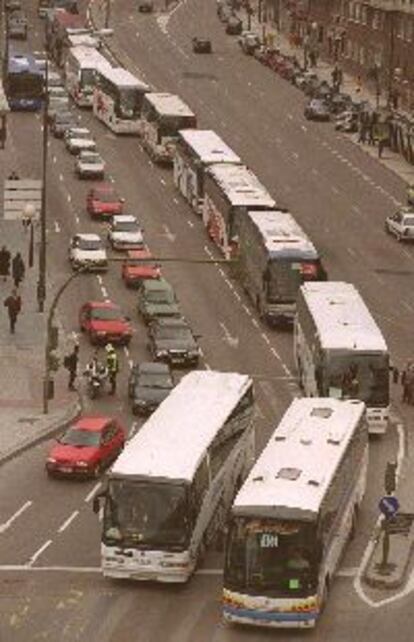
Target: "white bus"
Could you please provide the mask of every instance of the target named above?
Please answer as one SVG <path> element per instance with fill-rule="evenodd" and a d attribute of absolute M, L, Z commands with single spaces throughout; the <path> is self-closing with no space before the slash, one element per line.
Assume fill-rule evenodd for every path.
<path fill-rule="evenodd" d="M 205 172 L 208 167 L 216 163 L 235 164 L 241 164 L 241 160 L 229 146 L 212 130 L 186 129 L 178 133 L 174 159 L 174 183 L 181 193 L 190 204 L 195 212 L 201 215 L 204 197 L 204 182 Z"/>
<path fill-rule="evenodd" d="M 77 105 L 81 107 L 92 107 L 94 89 L 97 79 L 99 69 L 105 67 L 111 67 L 109 61 L 95 48 L 84 45 L 70 48 L 65 63 L 65 72 L 66 84 L 68 91 Z"/>
<path fill-rule="evenodd" d="M 302 387 L 306 396 L 325 396 L 341 398 L 356 398 L 364 401 L 367 407 L 367 418 L 370 433 L 383 433 L 387 430 L 389 415 L 389 353 L 384 337 L 356 288 L 352 284 L 340 282 L 305 283 L 299 291 L 294 329 L 294 355 Z"/>
<path fill-rule="evenodd" d="M 205 173 L 203 210 L 202 215 L 205 226 L 210 237 L 222 251 L 226 258 L 230 258 L 237 249 L 240 218 L 246 215 L 247 210 L 254 211 L 276 209 L 275 201 L 253 173 L 245 165 L 215 164 L 208 168 Z"/>
<path fill-rule="evenodd" d="M 104 575 L 109 577 L 166 582 L 184 582 L 188 580 L 210 540 L 224 523 L 237 489 L 242 483 L 254 461 L 253 388 L 252 380 L 246 375 L 208 371 L 193 371 L 183 378 L 128 444 L 109 472 L 107 489 L 104 494 L 104 509 L 102 543 L 102 567 Z M 94 511 L 99 510 L 99 496 L 94 503 Z"/>
<path fill-rule="evenodd" d="M 196 127 L 196 116 L 187 105 L 179 96 L 168 93 L 157 93 L 153 92 L 145 95 L 142 106 L 142 124 L 141 133 L 143 146 L 156 163 L 172 164 L 179 130 Z"/>
<path fill-rule="evenodd" d="M 364 404 L 356 400 L 344 401 L 326 398 L 301 398 L 292 402 L 234 501 L 226 544 L 223 597 L 223 614 L 226 621 L 269 627 L 311 628 L 315 625 L 324 608 L 335 573 L 348 540 L 354 534 L 358 512 L 365 492 L 368 463 L 368 440 Z"/>
<path fill-rule="evenodd" d="M 296 300 L 300 285 L 306 280 L 326 280 L 326 273 L 321 261 L 320 256 L 313 244 L 291 214 L 283 211 L 274 211 L 254 212 L 248 211 L 245 216 L 240 218 L 238 252 L 238 276 L 242 284 L 262 318 L 271 324 L 293 321 L 296 309 Z"/>
<path fill-rule="evenodd" d="M 109 127 L 115 134 L 132 134 L 139 135 L 141 130 L 141 111 L 144 94 L 150 90 L 149 86 L 121 67 L 106 67 L 98 69 L 98 78 L 93 97 L 93 111 L 95 116 Z"/>

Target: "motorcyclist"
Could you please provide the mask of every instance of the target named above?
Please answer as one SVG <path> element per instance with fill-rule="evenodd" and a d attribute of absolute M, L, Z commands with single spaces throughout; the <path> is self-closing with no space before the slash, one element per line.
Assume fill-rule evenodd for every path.
<path fill-rule="evenodd" d="M 99 381 L 101 385 L 102 385 L 108 376 L 108 371 L 105 365 L 99 361 L 98 356 L 98 352 L 96 351 L 87 365 L 84 372 L 84 375 L 87 376 L 89 381 L 91 381 L 94 379 Z"/>

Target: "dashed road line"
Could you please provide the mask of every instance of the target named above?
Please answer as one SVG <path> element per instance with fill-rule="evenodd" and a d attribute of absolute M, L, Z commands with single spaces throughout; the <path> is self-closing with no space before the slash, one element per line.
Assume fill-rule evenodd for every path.
<path fill-rule="evenodd" d="M 72 512 L 72 513 L 63 523 L 58 529 L 58 533 L 61 533 L 65 531 L 73 521 L 79 514 L 79 510 L 76 510 Z"/>
<path fill-rule="evenodd" d="M 14 522 L 17 518 L 31 506 L 33 502 L 30 500 L 28 500 L 5 522 L 2 524 L 0 524 L 0 534 L 4 533 Z"/>
<path fill-rule="evenodd" d="M 187 220 L 187 224 L 192 228 L 194 227 L 194 223 L 190 220 Z"/>
<path fill-rule="evenodd" d="M 84 499 L 85 503 L 89 503 L 89 502 L 95 495 L 99 489 L 102 485 L 102 482 L 98 482 L 91 490 Z"/>
<path fill-rule="evenodd" d="M 33 555 L 29 560 L 27 564 L 29 567 L 33 565 L 42 554 L 53 542 L 53 540 L 47 540 Z"/>

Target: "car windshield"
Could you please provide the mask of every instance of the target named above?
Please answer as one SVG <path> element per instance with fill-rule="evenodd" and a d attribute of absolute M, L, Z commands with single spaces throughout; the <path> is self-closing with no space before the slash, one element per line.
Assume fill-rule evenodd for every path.
<path fill-rule="evenodd" d="M 377 405 L 384 406 L 389 404 L 389 359 L 387 354 L 354 353 L 344 354 L 333 351 L 327 355 L 325 368 L 319 375 L 324 381 L 322 396 L 327 396 L 341 398 L 354 398 L 359 399 L 370 405 Z"/>
<path fill-rule="evenodd" d="M 119 232 L 139 232 L 139 228 L 138 224 L 134 221 L 114 221 L 113 227 L 114 231 Z"/>
<path fill-rule="evenodd" d="M 414 226 L 414 215 L 412 216 L 406 216 L 404 219 L 404 225 L 409 226 Z"/>
<path fill-rule="evenodd" d="M 161 483 L 148 479 L 148 481 L 132 481 L 114 480 L 110 482 L 104 516 L 104 539 L 108 542 L 122 543 L 139 548 L 159 548 L 170 550 L 184 550 L 188 539 L 189 529 L 189 516 L 186 487 L 182 484 L 174 483 Z"/>
<path fill-rule="evenodd" d="M 91 314 L 91 318 L 95 320 L 122 320 L 123 317 L 119 309 L 107 307 L 100 308 L 96 308 L 92 309 Z"/>
<path fill-rule="evenodd" d="M 72 138 L 84 140 L 89 140 L 91 139 L 91 135 L 90 132 L 76 131 L 77 130 L 70 132 L 70 137 Z"/>
<path fill-rule="evenodd" d="M 78 240 L 77 247 L 82 250 L 94 251 L 95 250 L 100 250 L 103 248 L 102 241 L 99 239 L 84 239 L 82 238 Z"/>
<path fill-rule="evenodd" d="M 72 427 L 59 439 L 59 443 L 64 445 L 79 446 L 79 447 L 86 446 L 99 446 L 100 440 L 100 433 L 95 431 L 84 430 L 80 428 Z"/>
<path fill-rule="evenodd" d="M 72 121 L 73 117 L 71 113 L 61 112 L 57 112 L 56 116 L 55 117 L 55 121 L 58 123 L 68 123 Z"/>
<path fill-rule="evenodd" d="M 152 303 L 163 303 L 170 304 L 174 303 L 174 296 L 171 290 L 152 290 L 147 293 L 147 300 Z"/>
<path fill-rule="evenodd" d="M 118 202 L 119 198 L 115 192 L 111 191 L 106 191 L 102 190 L 104 191 L 96 191 L 93 197 L 97 200 L 107 203 Z"/>
<path fill-rule="evenodd" d="M 157 338 L 165 340 L 186 340 L 188 341 L 192 339 L 192 335 L 190 329 L 184 326 L 180 327 L 166 327 L 160 326 L 157 330 Z"/>
<path fill-rule="evenodd" d="M 92 164 L 101 164 L 102 160 L 99 155 L 91 153 L 89 154 L 82 154 L 80 160 L 87 163 Z"/>
<path fill-rule="evenodd" d="M 172 388 L 172 380 L 170 374 L 167 372 L 163 373 L 159 372 L 144 372 L 139 374 L 138 385 L 143 387 L 158 388 Z"/>

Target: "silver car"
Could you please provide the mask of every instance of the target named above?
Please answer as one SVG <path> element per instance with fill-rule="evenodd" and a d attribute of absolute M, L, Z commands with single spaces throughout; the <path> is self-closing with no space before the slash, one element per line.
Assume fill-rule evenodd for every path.
<path fill-rule="evenodd" d="M 410 207 L 401 207 L 392 215 L 386 218 L 385 224 L 385 228 L 387 232 L 394 235 L 398 241 L 410 241 L 414 240 L 414 209 Z"/>
<path fill-rule="evenodd" d="M 105 170 L 105 163 L 101 156 L 97 152 L 91 151 L 81 151 L 75 163 L 75 171 L 78 177 L 79 178 L 102 179 L 104 178 Z"/>

